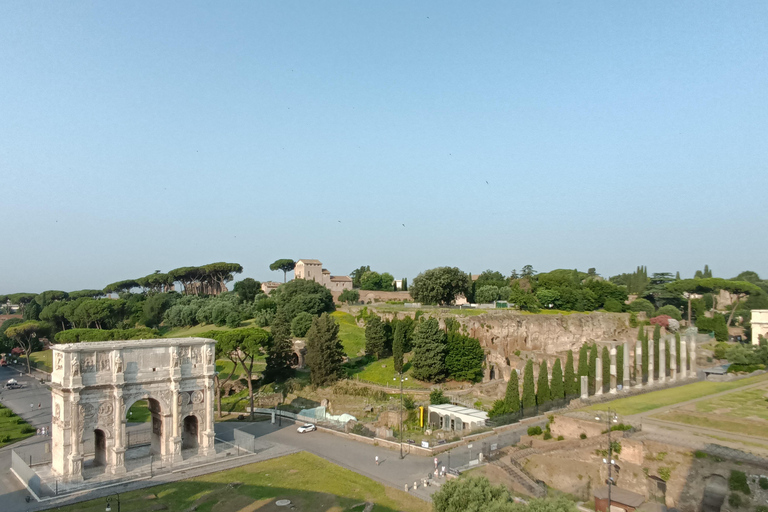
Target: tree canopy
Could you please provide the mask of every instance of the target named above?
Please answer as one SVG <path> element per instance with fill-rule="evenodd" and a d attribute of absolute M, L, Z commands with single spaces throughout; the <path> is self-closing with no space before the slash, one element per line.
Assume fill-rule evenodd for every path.
<path fill-rule="evenodd" d="M 287 276 L 287 272 L 293 271 L 295 267 L 296 263 L 293 259 L 279 259 L 269 265 L 269 269 L 273 271 L 284 271 L 284 283 L 286 282 Z"/>
<path fill-rule="evenodd" d="M 288 318 L 292 320 L 298 313 L 303 311 L 314 315 L 318 315 L 325 312 L 333 312 L 335 309 L 332 295 L 330 291 L 320 284 L 313 281 L 299 279 L 295 279 L 277 288 L 269 297 L 277 302 L 278 308 L 284 309 Z"/>
<path fill-rule="evenodd" d="M 415 278 L 410 288 L 410 292 L 415 301 L 427 304 L 442 304 L 446 305 L 454 302 L 457 295 L 462 294 L 466 296 L 470 288 L 470 276 L 455 267 L 438 267 L 421 273 Z"/>

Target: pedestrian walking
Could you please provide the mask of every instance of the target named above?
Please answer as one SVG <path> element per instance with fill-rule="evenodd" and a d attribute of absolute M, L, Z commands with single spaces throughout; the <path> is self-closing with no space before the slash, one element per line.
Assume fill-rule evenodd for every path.
<path fill-rule="evenodd" d="M 435 456 L 434 461 L 435 468 L 437 471 L 438 465 L 438 458 L 436 457 Z"/>
<path fill-rule="evenodd" d="M 379 459 L 378 455 L 376 457 L 375 455 L 375 460 L 377 467 L 379 464 Z"/>
<path fill-rule="evenodd" d="M 41 409 L 41 403 L 38 404 L 38 409 Z"/>

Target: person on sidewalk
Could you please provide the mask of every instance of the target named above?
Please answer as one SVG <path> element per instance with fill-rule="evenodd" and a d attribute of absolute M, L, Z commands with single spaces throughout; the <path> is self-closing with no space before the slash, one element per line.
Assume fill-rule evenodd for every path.
<path fill-rule="evenodd" d="M 375 455 L 375 460 L 377 467 L 379 464 L 379 459 L 378 455 L 376 457 Z"/>

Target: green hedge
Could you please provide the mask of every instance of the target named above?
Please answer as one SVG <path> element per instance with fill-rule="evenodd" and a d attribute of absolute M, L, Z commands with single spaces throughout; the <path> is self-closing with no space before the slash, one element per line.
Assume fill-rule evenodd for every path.
<path fill-rule="evenodd" d="M 113 329 L 109 330 L 95 329 L 72 329 L 59 332 L 55 336 L 56 343 L 70 343 L 119 340 L 153 339 L 161 337 L 157 330 L 144 327 L 141 328 L 127 329 Z"/>

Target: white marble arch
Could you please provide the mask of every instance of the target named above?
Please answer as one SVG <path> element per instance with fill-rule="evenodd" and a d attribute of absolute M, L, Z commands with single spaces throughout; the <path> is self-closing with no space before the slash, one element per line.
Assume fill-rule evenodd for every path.
<path fill-rule="evenodd" d="M 215 340 L 202 338 L 180 338 L 99 342 L 53 345 L 52 400 L 52 471 L 64 481 L 82 480 L 84 444 L 98 428 L 104 433 L 106 447 L 105 460 L 106 471 L 113 474 L 125 473 L 125 452 L 127 448 L 125 430 L 127 409 L 137 401 L 148 399 L 152 419 L 152 451 L 165 462 L 172 464 L 181 460 L 182 438 L 185 417 L 197 417 L 196 448 L 198 454 L 207 455 L 214 452 L 214 411 L 213 383 L 215 370 Z"/>

